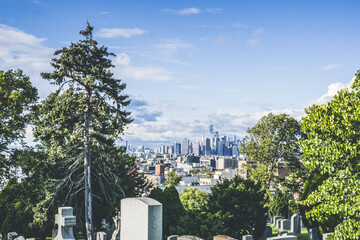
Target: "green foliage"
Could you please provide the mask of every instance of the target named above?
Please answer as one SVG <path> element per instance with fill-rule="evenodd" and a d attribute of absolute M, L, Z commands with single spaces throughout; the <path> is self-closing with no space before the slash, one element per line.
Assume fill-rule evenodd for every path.
<path fill-rule="evenodd" d="M 8 72 L 0 71 L 0 188 L 2 185 L 4 180 L 10 177 L 10 170 L 13 163 L 7 156 L 10 154 L 10 150 L 8 149 L 8 145 L 17 141 L 20 142 L 24 135 L 25 126 L 29 121 L 29 115 L 28 113 L 32 104 L 36 102 L 37 98 L 37 89 L 32 86 L 29 77 L 25 76 L 21 70 L 9 70 Z"/>
<path fill-rule="evenodd" d="M 299 158 L 301 151 L 298 140 L 302 135 L 301 129 L 299 123 L 293 118 L 285 114 L 275 115 L 271 113 L 266 116 L 262 117 L 254 127 L 248 130 L 248 134 L 245 144 L 240 146 L 240 152 L 245 155 L 251 160 L 257 161 L 257 168 L 250 168 L 250 178 L 257 182 L 262 182 L 263 188 L 268 190 L 271 184 L 277 183 L 281 180 L 277 175 L 279 168 L 279 163 L 284 162 L 291 172 L 295 172 L 301 169 L 301 164 Z"/>
<path fill-rule="evenodd" d="M 304 153 L 304 165 L 311 171 L 320 175 L 321 182 L 315 191 L 312 191 L 303 202 L 305 206 L 310 208 L 305 215 L 309 218 L 320 223 L 330 221 L 336 225 L 335 229 L 335 238 L 344 239 L 355 239 L 360 237 L 360 220 L 358 212 L 360 204 L 360 174 L 359 176 L 360 168 L 359 162 L 360 154 L 360 133 L 359 129 L 360 123 L 360 70 L 355 74 L 355 80 L 350 89 L 345 89 L 338 92 L 330 102 L 322 105 L 314 105 L 305 110 L 307 114 L 303 119 L 302 124 L 302 128 L 307 137 L 300 142 Z"/>
<path fill-rule="evenodd" d="M 160 188 L 153 189 L 150 194 L 149 197 L 154 199 L 158 201 L 163 204 L 163 232 L 164 238 L 177 233 L 172 231 L 178 224 L 179 226 L 179 221 L 180 217 L 184 215 L 185 211 L 183 206 L 179 198 L 179 195 L 175 187 L 172 184 L 170 187 L 166 187 L 163 192 Z"/>
<path fill-rule="evenodd" d="M 180 174 L 179 174 L 174 170 L 171 171 L 167 174 L 166 179 L 164 183 L 164 185 L 172 185 L 177 186 L 180 181 L 181 181 L 182 177 Z"/>
<path fill-rule="evenodd" d="M 276 188 L 274 196 L 270 199 L 269 208 L 269 214 L 272 216 L 284 216 L 285 218 L 289 218 L 288 217 L 289 199 L 287 195 L 283 193 L 282 192 L 281 190 L 277 189 Z"/>
<path fill-rule="evenodd" d="M 265 229 L 267 214 L 267 209 L 265 206 L 265 191 L 261 189 L 261 184 L 256 184 L 250 180 L 245 180 L 238 176 L 237 176 L 230 180 L 226 179 L 222 182 L 217 184 L 212 188 L 212 192 L 209 196 L 208 207 L 208 211 L 213 214 L 217 214 L 220 216 L 228 216 L 223 220 L 226 231 L 222 230 L 223 234 L 240 239 L 242 235 L 252 234 L 256 238 L 261 237 Z"/>
<path fill-rule="evenodd" d="M 55 166 L 56 172 L 46 182 L 50 186 L 54 186 L 54 180 L 57 180 L 56 194 L 46 196 L 44 202 L 38 207 L 41 209 L 50 202 L 57 202 L 74 207 L 80 231 L 84 233 L 85 223 L 88 227 L 92 224 L 90 218 L 85 218 L 85 212 L 88 212 L 88 203 L 92 202 L 93 227 L 100 230 L 102 218 L 107 218 L 110 223 L 121 197 L 138 195 L 148 186 L 143 177 L 138 175 L 134 157 L 127 156 L 124 149 L 115 147 L 115 141 L 123 133 L 124 129 L 131 121 L 129 113 L 123 109 L 130 103 L 129 97 L 123 94 L 126 84 L 113 77 L 111 57 L 116 55 L 109 53 L 107 48 L 103 46 L 99 47 L 92 35 L 92 27 L 88 24 L 86 30 L 79 32 L 86 38 L 54 52 L 56 57 L 50 62 L 54 69 L 51 73 L 42 73 L 42 77 L 59 86 L 58 90 L 51 94 L 34 109 L 33 122 L 35 126 L 34 133 L 35 138 L 43 149 L 49 165 Z M 91 234 L 92 229 L 87 228 L 87 235 Z M 85 183 L 90 179 L 91 188 Z M 89 195 L 93 200 L 86 199 Z"/>
<path fill-rule="evenodd" d="M 180 198 L 181 202 L 186 210 L 199 210 L 208 204 L 209 196 L 206 192 L 202 191 L 201 191 L 197 188 L 195 188 L 189 187 L 180 193 Z"/>

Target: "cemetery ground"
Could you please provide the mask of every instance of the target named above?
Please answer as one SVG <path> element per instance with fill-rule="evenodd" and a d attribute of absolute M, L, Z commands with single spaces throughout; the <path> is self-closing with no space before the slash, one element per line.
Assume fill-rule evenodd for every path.
<path fill-rule="evenodd" d="M 298 238 L 298 240 L 307 240 L 308 238 L 308 232 L 307 228 L 301 228 L 301 233 L 299 234 L 295 234 Z M 268 222 L 267 225 L 268 227 L 269 225 L 272 229 L 272 235 L 273 237 L 278 236 L 279 231 L 280 230 L 273 225 L 273 224 Z"/>

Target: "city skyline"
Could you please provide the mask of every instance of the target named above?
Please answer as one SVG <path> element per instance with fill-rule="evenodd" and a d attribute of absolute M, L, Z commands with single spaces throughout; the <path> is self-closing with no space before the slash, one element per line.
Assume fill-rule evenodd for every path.
<path fill-rule="evenodd" d="M 325 103 L 340 89 L 348 86 L 359 66 L 358 60 L 360 29 L 356 28 L 356 23 L 360 21 L 358 1 L 225 1 L 139 1 L 60 1 L 22 0 L 6 1 L 0 1 L 3 12 L 0 18 L 0 70 L 21 68 L 39 90 L 40 99 L 44 99 L 55 88 L 39 77 L 40 73 L 51 70 L 50 61 L 55 50 L 81 39 L 79 31 L 85 28 L 87 19 L 94 28 L 94 38 L 117 55 L 113 60 L 115 76 L 127 84 L 125 92 L 133 100 L 127 110 L 132 112 L 133 121 L 122 136 L 123 141 L 151 146 L 160 145 L 186 137 L 194 139 L 208 132 L 208 127 L 211 122 L 222 135 L 245 136 L 248 128 L 254 126 L 259 119 L 270 112 L 289 114 L 299 120 L 304 113 L 304 108 L 314 103 Z M 26 141 L 31 142 L 31 130 L 29 126 Z"/>

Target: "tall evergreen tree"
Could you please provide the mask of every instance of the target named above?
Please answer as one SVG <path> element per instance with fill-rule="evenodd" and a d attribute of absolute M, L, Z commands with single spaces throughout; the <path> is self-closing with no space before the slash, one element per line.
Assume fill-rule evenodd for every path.
<path fill-rule="evenodd" d="M 114 142 L 122 133 L 125 126 L 131 122 L 128 112 L 123 109 L 130 103 L 129 97 L 123 94 L 126 84 L 115 78 L 110 70 L 113 66 L 110 58 L 116 55 L 109 53 L 107 48 L 103 46 L 99 47 L 92 34 L 93 27 L 88 24 L 86 29 L 79 33 L 86 38 L 56 51 L 51 63 L 54 69 L 51 73 L 42 73 L 42 77 L 59 86 L 58 90 L 47 98 L 37 109 L 35 137 L 45 145 L 50 159 L 62 170 L 62 179 L 59 184 L 59 195 L 65 198 L 65 203 L 71 202 L 77 211 L 83 212 L 86 236 L 90 240 L 94 238 L 93 204 L 97 201 L 111 203 L 116 194 L 124 194 L 123 189 L 119 187 L 122 180 L 113 172 L 117 170 L 118 161 L 125 158 L 124 151 L 116 148 Z M 130 166 L 123 166 L 123 173 L 128 174 L 131 169 L 124 169 Z M 94 186 L 97 190 L 95 195 Z"/>

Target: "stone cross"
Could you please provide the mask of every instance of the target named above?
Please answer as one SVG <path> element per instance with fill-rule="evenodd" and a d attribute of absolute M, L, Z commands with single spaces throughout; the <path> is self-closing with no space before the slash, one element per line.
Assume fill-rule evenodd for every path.
<path fill-rule="evenodd" d="M 104 232 L 97 232 L 96 240 L 106 240 L 106 233 Z"/>
<path fill-rule="evenodd" d="M 75 240 L 75 238 L 73 234 L 73 228 L 76 224 L 76 218 L 73 214 L 73 208 L 71 207 L 61 207 L 59 208 L 58 209 L 58 214 L 56 214 L 55 218 L 55 222 L 58 226 L 58 230 L 57 235 L 54 240 Z"/>
<path fill-rule="evenodd" d="M 7 239 L 9 240 L 13 240 L 18 237 L 18 234 L 15 232 L 9 232 L 7 235 Z"/>

